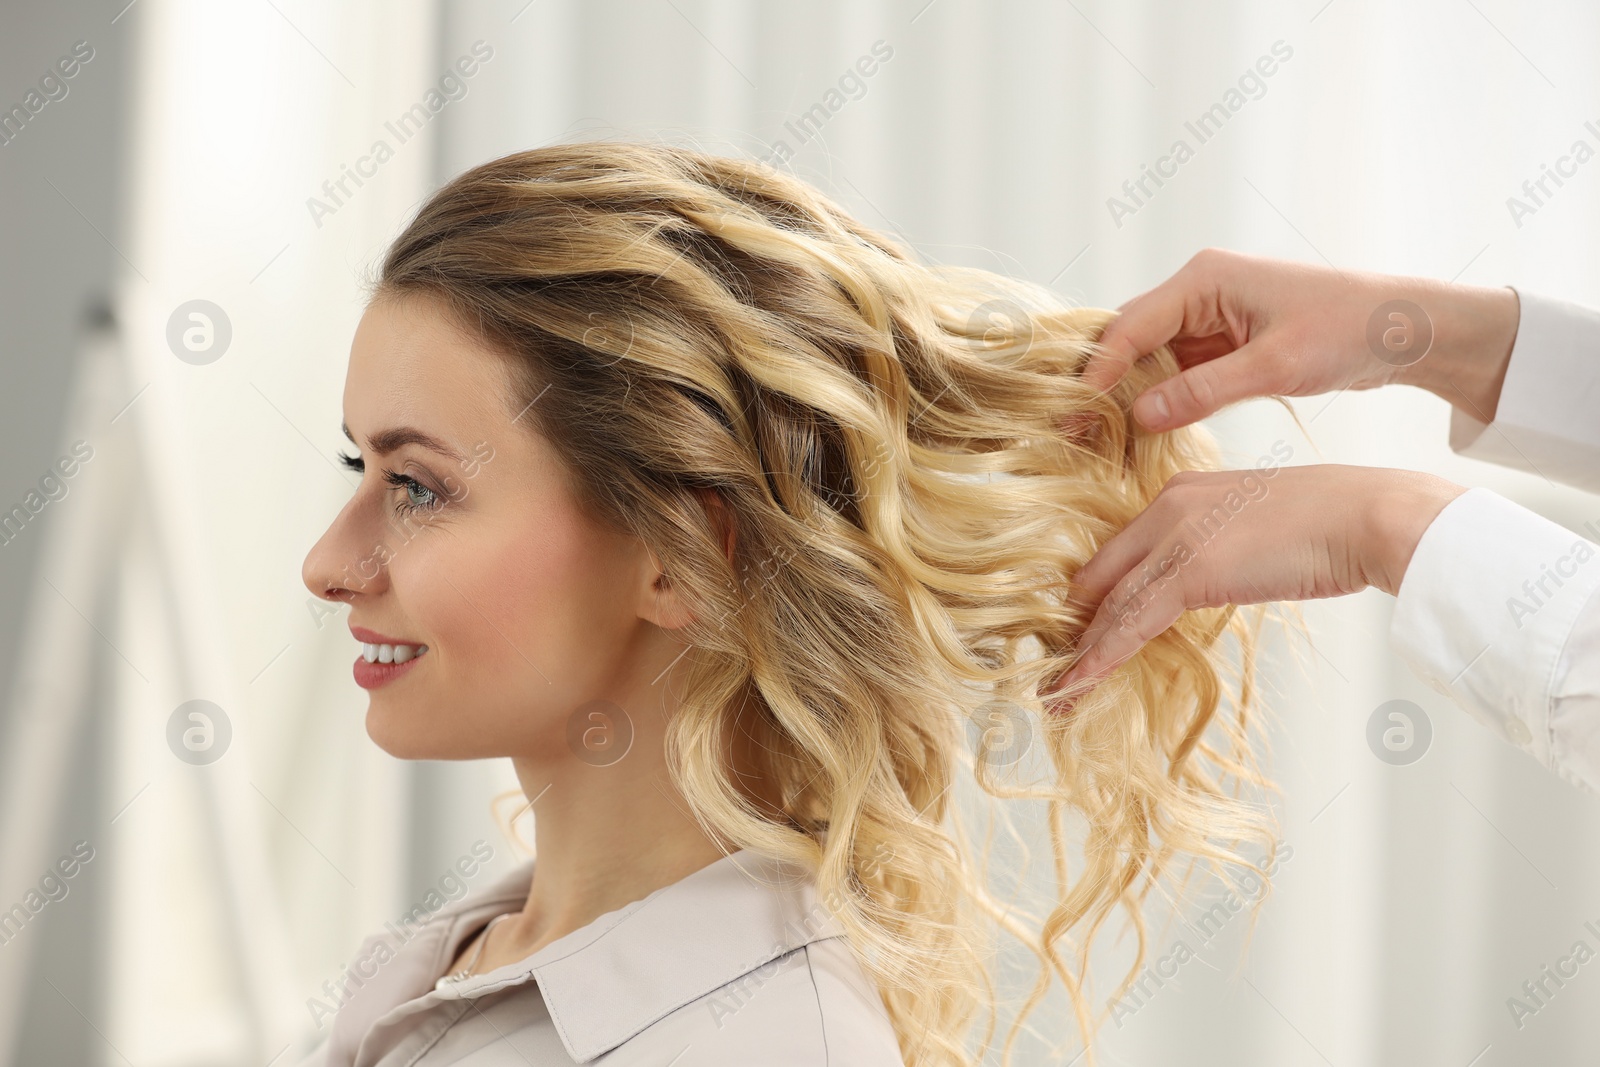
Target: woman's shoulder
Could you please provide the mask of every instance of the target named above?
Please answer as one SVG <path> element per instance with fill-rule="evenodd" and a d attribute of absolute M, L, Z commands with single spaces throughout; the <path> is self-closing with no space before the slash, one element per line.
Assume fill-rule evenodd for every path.
<path fill-rule="evenodd" d="M 809 974 L 818 999 L 818 1024 L 825 1042 L 825 1063 L 904 1066 L 897 1039 L 880 993 L 855 956 L 844 937 L 817 940 L 804 948 Z"/>
<path fill-rule="evenodd" d="M 688 1044 L 700 1055 L 686 1056 L 686 1062 L 711 1065 L 760 1063 L 774 1067 L 822 1067 L 835 1063 L 865 1067 L 904 1067 L 898 1043 L 881 996 L 842 935 L 814 940 L 740 976 L 662 1020 L 660 1039 L 677 1049 Z"/>

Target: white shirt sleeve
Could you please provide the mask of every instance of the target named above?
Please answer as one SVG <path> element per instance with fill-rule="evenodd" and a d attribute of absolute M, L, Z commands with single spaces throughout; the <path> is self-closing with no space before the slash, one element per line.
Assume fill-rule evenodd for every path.
<path fill-rule="evenodd" d="M 1473 487 L 1447 505 L 1423 533 L 1399 589 L 1389 634 L 1396 653 L 1428 684 L 1449 697 L 1495 733 L 1523 749 L 1571 784 L 1600 793 L 1600 544 L 1600 529 L 1589 529 L 1589 540 L 1488 490 Z"/>
<path fill-rule="evenodd" d="M 1459 454 L 1536 474 L 1600 494 L 1600 311 L 1516 289 L 1520 305 L 1518 330 L 1492 423 L 1487 424 L 1455 407 L 1451 410 L 1450 447 Z"/>

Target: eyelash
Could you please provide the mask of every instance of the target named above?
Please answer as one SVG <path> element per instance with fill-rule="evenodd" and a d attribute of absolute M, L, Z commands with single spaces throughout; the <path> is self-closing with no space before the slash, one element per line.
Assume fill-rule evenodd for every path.
<path fill-rule="evenodd" d="M 384 469 L 383 474 L 384 480 L 394 487 L 407 490 L 406 496 L 394 506 L 398 514 L 421 511 L 433 511 L 442 506 L 442 502 L 436 493 L 412 477 Z M 365 461 L 359 456 L 351 456 L 340 452 L 337 457 L 343 466 L 358 473 L 365 473 Z M 413 488 L 428 497 L 429 503 L 423 504 L 415 504 L 410 502 L 410 492 Z"/>

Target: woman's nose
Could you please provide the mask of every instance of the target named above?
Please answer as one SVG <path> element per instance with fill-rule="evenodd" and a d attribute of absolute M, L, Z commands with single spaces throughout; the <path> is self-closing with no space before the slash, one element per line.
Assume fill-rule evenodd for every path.
<path fill-rule="evenodd" d="M 382 535 L 381 524 L 368 524 L 361 518 L 364 505 L 359 492 L 357 497 L 348 502 L 328 529 L 309 551 L 302 565 L 302 581 L 314 596 L 333 601 L 351 601 L 355 595 L 380 592 L 386 586 L 389 552 Z"/>

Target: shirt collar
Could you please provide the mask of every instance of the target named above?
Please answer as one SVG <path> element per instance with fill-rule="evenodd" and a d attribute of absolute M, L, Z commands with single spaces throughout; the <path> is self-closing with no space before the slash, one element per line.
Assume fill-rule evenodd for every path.
<path fill-rule="evenodd" d="M 845 933 L 818 895 L 814 880 L 804 867 L 741 849 L 639 900 L 605 914 L 520 961 L 469 978 L 428 995 L 441 999 L 474 998 L 534 979 L 568 1053 L 576 1063 L 586 1063 L 626 1041 L 665 1015 L 806 944 Z M 490 885 L 443 910 L 435 917 L 449 925 L 438 970 L 455 957 L 463 941 L 487 918 L 525 903 L 536 862 L 530 859 Z"/>

